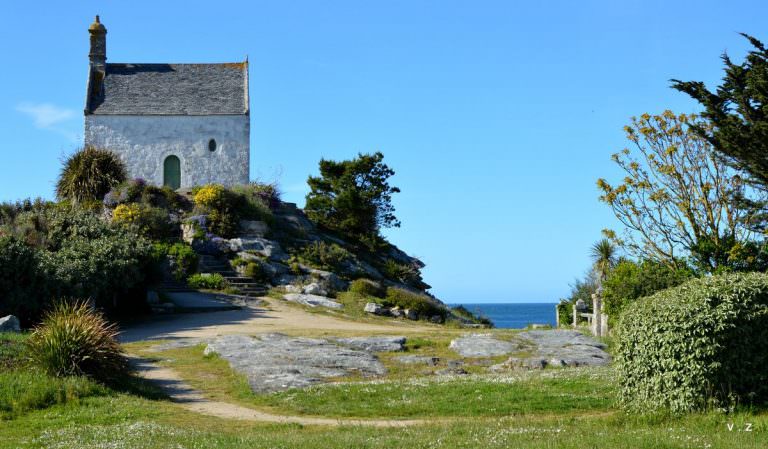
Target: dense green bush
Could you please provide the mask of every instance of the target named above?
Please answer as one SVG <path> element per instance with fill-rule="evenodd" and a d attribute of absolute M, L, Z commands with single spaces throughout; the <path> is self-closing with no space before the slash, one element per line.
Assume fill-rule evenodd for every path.
<path fill-rule="evenodd" d="M 176 239 L 179 235 L 179 225 L 171 222 L 167 211 L 158 207 L 137 203 L 119 204 L 113 211 L 113 222 L 119 225 L 124 226 L 149 239 L 157 241 L 164 241 Z"/>
<path fill-rule="evenodd" d="M 428 296 L 411 292 L 400 288 L 389 287 L 386 291 L 386 295 L 385 302 L 392 306 L 398 306 L 402 309 L 410 309 L 415 311 L 423 318 L 428 318 L 434 316 L 439 316 L 443 318 L 447 316 L 447 309 Z"/>
<path fill-rule="evenodd" d="M 363 296 L 371 297 L 384 298 L 386 294 L 386 290 L 380 283 L 367 279 L 356 279 L 350 283 L 348 290 L 349 292 L 356 293 Z"/>
<path fill-rule="evenodd" d="M 198 289 L 223 290 L 227 287 L 227 283 L 224 277 L 218 273 L 196 273 L 189 277 L 187 280 L 188 285 L 193 288 Z"/>
<path fill-rule="evenodd" d="M 91 297 L 101 307 L 133 308 L 138 303 L 134 300 L 143 296 L 134 290 L 144 287 L 152 259 L 151 247 L 147 241 L 129 230 L 105 222 L 92 212 L 81 208 L 59 205 L 41 209 L 22 212 L 14 219 L 13 229 L 23 235 L 34 246 L 39 258 L 39 268 L 35 274 L 41 287 L 47 285 L 50 294 L 45 297 L 45 301 L 52 297 Z M 34 303 L 34 297 L 30 296 L 29 304 Z M 10 290 L 3 293 L 11 295 Z"/>
<path fill-rule="evenodd" d="M 351 253 L 339 245 L 334 243 L 328 243 L 324 241 L 315 241 L 298 250 L 295 254 L 296 258 L 302 263 L 318 269 L 332 271 L 339 271 L 349 264 L 353 257 Z"/>
<path fill-rule="evenodd" d="M 223 237 L 233 237 L 239 230 L 239 221 L 240 217 L 239 212 L 242 206 L 243 198 L 222 186 L 218 184 L 210 184 L 193 189 L 193 199 L 197 211 L 203 213 L 207 214 L 207 226 L 209 231 L 214 234 Z"/>
<path fill-rule="evenodd" d="M 680 285 L 691 277 L 692 273 L 688 270 L 670 268 L 660 263 L 652 261 L 643 261 L 639 263 L 631 261 L 623 261 L 612 269 L 608 276 L 603 282 L 603 298 L 604 312 L 613 320 L 617 319 L 624 308 L 638 299 L 668 288 Z"/>
<path fill-rule="evenodd" d="M 25 324 L 37 317 L 45 303 L 48 284 L 46 279 L 40 268 L 39 251 L 33 247 L 11 236 L 1 236 L 0 241 L 0 317 L 8 315 L 15 315 Z"/>
<path fill-rule="evenodd" d="M 626 310 L 621 316 L 618 328 L 617 364 L 621 387 L 620 399 L 623 406 L 630 411 L 648 412 L 661 409 L 677 413 L 714 406 L 726 406 L 738 403 L 764 404 L 768 398 L 768 275 L 753 273 L 716 276 L 692 280 L 680 286 L 665 290 L 638 301 L 637 306 Z"/>
<path fill-rule="evenodd" d="M 28 353 L 31 360 L 50 375 L 59 377 L 77 375 L 84 375 L 104 381 L 113 381 L 128 374 L 130 370 L 128 362 L 115 338 L 118 332 L 116 326 L 107 322 L 101 314 L 90 308 L 86 301 L 57 303 L 45 316 L 42 322 L 33 332 L 27 341 Z"/>
<path fill-rule="evenodd" d="M 56 195 L 61 200 L 67 200 L 77 204 L 90 201 L 102 201 L 103 197 L 114 187 L 126 179 L 126 169 L 123 163 L 116 154 L 108 150 L 87 147 L 76 152 L 65 160 L 56 187 Z"/>
<path fill-rule="evenodd" d="M 178 280 L 184 279 L 194 274 L 197 270 L 199 258 L 198 254 L 188 245 L 183 243 L 177 243 L 167 247 L 166 253 L 171 265 L 173 275 Z"/>

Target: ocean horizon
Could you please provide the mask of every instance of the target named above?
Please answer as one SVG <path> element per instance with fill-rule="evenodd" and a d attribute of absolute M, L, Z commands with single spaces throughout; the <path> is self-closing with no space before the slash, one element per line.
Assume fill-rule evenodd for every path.
<path fill-rule="evenodd" d="M 448 305 L 455 306 L 461 305 L 475 314 L 485 317 L 491 320 L 496 328 L 502 328 L 517 329 L 524 328 L 531 324 L 547 324 L 554 327 L 556 324 L 555 309 L 557 302 L 547 303 L 541 302 L 521 303 L 523 302 L 505 303 L 482 303 L 456 302 Z"/>

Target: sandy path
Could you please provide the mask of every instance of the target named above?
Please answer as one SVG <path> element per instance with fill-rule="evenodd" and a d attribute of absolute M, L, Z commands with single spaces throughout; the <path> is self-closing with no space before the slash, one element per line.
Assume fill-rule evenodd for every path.
<path fill-rule="evenodd" d="M 202 414 L 221 418 L 272 423 L 296 423 L 304 425 L 347 426 L 396 427 L 402 427 L 440 422 L 437 420 L 387 420 L 375 419 L 367 420 L 322 418 L 271 414 L 231 403 L 209 400 L 200 392 L 187 385 L 174 370 L 149 363 L 142 359 L 134 358 L 133 361 L 141 376 L 160 386 L 173 402 L 188 410 Z"/>
<path fill-rule="evenodd" d="M 158 315 L 144 321 L 123 326 L 120 339 L 124 343 L 145 340 L 175 339 L 186 338 L 207 338 L 231 334 L 243 334 L 252 335 L 269 332 L 298 331 L 345 331 L 368 332 L 373 334 L 390 333 L 396 334 L 434 331 L 433 327 L 402 321 L 394 321 L 384 324 L 357 322 L 320 314 L 313 314 L 275 299 L 267 298 L 263 300 L 269 304 L 269 309 L 257 306 L 249 306 L 239 310 L 168 315 Z"/>

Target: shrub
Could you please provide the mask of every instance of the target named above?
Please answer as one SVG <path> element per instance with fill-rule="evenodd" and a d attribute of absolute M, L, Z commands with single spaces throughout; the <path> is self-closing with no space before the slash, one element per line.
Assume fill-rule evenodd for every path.
<path fill-rule="evenodd" d="M 249 261 L 245 266 L 244 276 L 260 281 L 264 281 L 268 280 L 268 276 L 263 267 L 260 263 L 253 261 Z"/>
<path fill-rule="evenodd" d="M 181 280 L 194 274 L 197 268 L 199 257 L 198 255 L 189 245 L 181 243 L 177 243 L 168 247 L 167 255 L 171 263 L 172 271 L 176 280 Z"/>
<path fill-rule="evenodd" d="M 692 273 L 688 270 L 670 268 L 660 263 L 652 261 L 645 261 L 637 263 L 630 261 L 622 261 L 612 270 L 603 284 L 603 290 L 604 312 L 614 320 L 618 318 L 623 309 L 638 299 L 668 288 L 680 285 L 691 277 Z"/>
<path fill-rule="evenodd" d="M 382 287 L 380 283 L 367 279 L 356 279 L 350 283 L 348 290 L 350 292 L 359 294 L 363 296 L 382 298 L 386 295 L 386 289 Z"/>
<path fill-rule="evenodd" d="M 272 210 L 280 204 L 279 194 L 274 184 L 270 184 L 250 183 L 252 184 L 235 186 L 232 189 L 232 193 L 237 196 L 236 206 L 238 214 L 244 219 L 262 220 L 268 223 L 274 223 L 274 218 Z"/>
<path fill-rule="evenodd" d="M 208 214 L 208 220 L 207 224 L 208 230 L 214 234 L 224 237 L 229 237 L 235 235 L 239 229 L 239 204 L 242 200 L 242 198 L 218 184 L 209 184 L 199 188 L 194 191 L 193 200 L 198 209 Z"/>
<path fill-rule="evenodd" d="M 193 200 L 196 205 L 208 208 L 216 209 L 220 209 L 228 206 L 227 201 L 227 192 L 223 185 L 216 184 L 208 184 L 200 188 L 194 193 Z"/>
<path fill-rule="evenodd" d="M 488 318 L 484 316 L 474 313 L 461 304 L 450 309 L 451 313 L 456 316 L 464 319 L 473 323 L 480 324 L 485 325 L 483 326 L 493 327 L 493 322 Z"/>
<path fill-rule="evenodd" d="M 134 203 L 159 208 L 168 211 L 175 211 L 186 209 L 188 205 L 188 201 L 182 196 L 168 186 L 159 187 L 147 184 L 143 179 L 137 178 L 120 184 L 111 189 L 104 197 L 103 202 L 106 207 L 114 208 L 121 204 L 130 204 Z"/>
<path fill-rule="evenodd" d="M 344 267 L 349 264 L 353 257 L 351 253 L 339 245 L 334 243 L 327 243 L 323 241 L 314 241 L 299 250 L 296 255 L 300 262 L 318 269 L 332 271 L 339 271 Z"/>
<path fill-rule="evenodd" d="M 565 299 L 561 299 L 559 303 L 556 306 L 556 312 L 559 318 L 559 322 L 561 326 L 570 326 L 573 321 L 573 303 Z"/>
<path fill-rule="evenodd" d="M 391 259 L 387 259 L 382 266 L 382 272 L 387 278 L 410 286 L 417 287 L 421 284 L 422 280 L 421 274 L 418 268 L 414 266 L 405 264 L 401 264 Z"/>
<path fill-rule="evenodd" d="M 227 282 L 221 274 L 217 273 L 199 273 L 191 275 L 186 281 L 191 288 L 199 289 L 222 290 L 227 287 Z"/>
<path fill-rule="evenodd" d="M 386 291 L 386 302 L 394 306 L 398 306 L 403 309 L 410 309 L 415 311 L 422 317 L 440 316 L 445 319 L 448 310 L 442 305 L 436 302 L 436 300 L 425 295 L 415 293 L 399 288 L 389 287 Z"/>
<path fill-rule="evenodd" d="M 65 160 L 56 187 L 57 197 L 61 200 L 68 200 L 74 203 L 79 203 L 96 200 L 100 201 L 110 189 L 126 179 L 126 168 L 118 156 L 110 151 L 91 147 L 87 147 L 76 152 Z"/>
<path fill-rule="evenodd" d="M 680 286 L 665 290 L 638 301 L 637 306 L 626 310 L 621 316 L 618 330 L 617 365 L 621 381 L 620 401 L 627 410 L 644 412 L 662 409 L 677 413 L 714 406 L 725 406 L 737 403 L 765 403 L 768 398 L 768 323 L 768 275 L 753 273 L 716 276 L 692 280 Z"/>
<path fill-rule="evenodd" d="M 45 302 L 47 285 L 45 277 L 41 270 L 38 250 L 12 236 L 2 236 L 0 240 L 0 317 L 11 314 L 16 316 L 24 323 L 34 320 L 38 315 Z"/>
<path fill-rule="evenodd" d="M 126 375 L 130 371 L 128 362 L 115 338 L 118 332 L 116 326 L 107 322 L 101 314 L 91 309 L 85 301 L 60 302 L 45 316 L 42 322 L 33 332 L 27 342 L 29 355 L 33 362 L 39 366 L 50 375 L 59 377 L 77 375 L 85 375 L 103 381 L 113 381 Z"/>

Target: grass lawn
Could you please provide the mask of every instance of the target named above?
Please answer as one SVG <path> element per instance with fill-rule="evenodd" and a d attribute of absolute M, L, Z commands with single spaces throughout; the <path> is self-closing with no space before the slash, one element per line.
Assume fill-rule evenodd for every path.
<path fill-rule="evenodd" d="M 12 420 L 0 421 L 0 448 L 296 448 L 309 449 L 362 448 L 692 448 L 724 448 L 754 449 L 767 447 L 768 416 L 744 414 L 729 416 L 717 414 L 692 415 L 681 419 L 654 420 L 628 417 L 617 413 L 609 414 L 589 413 L 578 416 L 559 417 L 536 415 L 491 419 L 461 419 L 454 422 L 399 429 L 380 429 L 365 427 L 332 427 L 260 424 L 207 417 L 182 410 L 164 401 L 152 401 L 131 395 L 120 394 L 113 396 L 88 397 L 75 403 L 63 404 L 25 414 Z M 752 432 L 745 432 L 747 423 L 752 423 Z M 733 423 L 733 431 L 728 430 L 728 423 Z"/>
<path fill-rule="evenodd" d="M 300 448 L 304 449 L 373 448 L 732 448 L 747 449 L 768 447 L 768 413 L 743 411 L 729 415 L 715 411 L 678 418 L 629 416 L 613 408 L 615 385 L 611 368 L 580 370 L 549 370 L 501 376 L 479 375 L 451 378 L 398 374 L 392 379 L 369 382 L 360 380 L 268 395 L 251 394 L 243 378 L 230 370 L 226 362 L 216 357 L 202 357 L 202 347 L 169 350 L 155 355 L 178 370 L 187 380 L 214 398 L 280 412 L 329 416 L 386 417 L 415 417 L 434 419 L 433 423 L 406 428 L 338 427 L 267 424 L 214 418 L 190 412 L 165 399 L 141 380 L 119 389 L 105 387 L 83 378 L 51 378 L 23 361 L 23 336 L 0 337 L 0 409 L 0 448 Z M 411 352 L 441 354 L 442 339 L 413 339 Z M 130 350 L 146 349 L 146 344 L 135 344 Z"/>
<path fill-rule="evenodd" d="M 615 386 L 612 369 L 606 368 L 567 370 L 524 371 L 499 375 L 397 377 L 393 379 L 371 380 L 359 379 L 270 394 L 255 394 L 251 392 L 245 377 L 231 370 L 228 363 L 216 356 L 203 356 L 203 345 L 194 347 L 169 350 L 155 355 L 161 363 L 172 367 L 192 386 L 206 393 L 212 399 L 267 409 L 274 413 L 356 418 L 495 417 L 533 413 L 564 414 L 612 410 Z"/>

